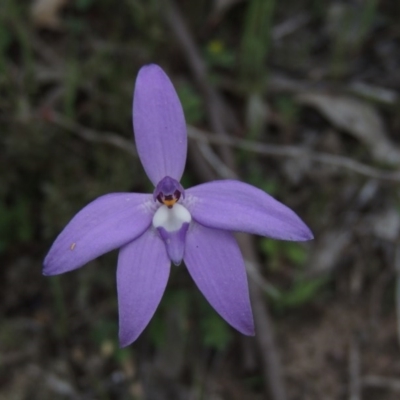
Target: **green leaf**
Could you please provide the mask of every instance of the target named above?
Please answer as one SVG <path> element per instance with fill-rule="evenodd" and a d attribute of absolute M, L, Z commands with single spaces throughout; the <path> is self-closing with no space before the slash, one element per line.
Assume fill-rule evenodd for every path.
<path fill-rule="evenodd" d="M 281 309 L 290 308 L 294 308 L 302 306 L 311 301 L 315 298 L 317 294 L 320 290 L 327 282 L 327 277 L 310 280 L 305 280 L 301 279 L 295 283 L 291 290 L 285 292 L 281 292 L 282 294 L 276 302 L 276 306 Z"/>
<path fill-rule="evenodd" d="M 306 247 L 300 243 L 292 242 L 287 242 L 279 241 L 267 238 L 262 238 L 260 242 L 261 251 L 268 257 L 270 265 L 273 269 L 278 268 L 280 264 L 282 259 L 288 260 L 293 264 L 300 266 L 304 265 L 308 255 L 308 251 Z"/>
<path fill-rule="evenodd" d="M 203 316 L 201 323 L 201 328 L 203 332 L 203 342 L 205 346 L 212 347 L 218 350 L 223 350 L 231 343 L 232 335 L 230 329 L 225 321 L 218 315 L 213 311 L 212 311 L 207 314 L 209 315 Z"/>
<path fill-rule="evenodd" d="M 283 95 L 277 97 L 275 104 L 278 110 L 280 115 L 282 116 L 283 122 L 289 125 L 292 125 L 296 123 L 300 113 L 300 109 L 299 105 L 295 102 L 291 96 Z"/>
<path fill-rule="evenodd" d="M 75 5 L 76 9 L 77 9 L 80 11 L 86 11 L 94 4 L 94 0 L 76 0 Z"/>
<path fill-rule="evenodd" d="M 211 67 L 215 66 L 230 69 L 235 65 L 235 55 L 233 51 L 227 48 L 221 40 L 216 39 L 209 42 L 206 48 L 205 57 L 206 63 Z"/>
<path fill-rule="evenodd" d="M 181 101 L 187 123 L 191 124 L 195 124 L 201 121 L 204 116 L 201 97 L 198 94 L 193 87 L 193 86 L 188 83 L 184 83 L 178 86 L 178 95 Z"/>
<path fill-rule="evenodd" d="M 295 264 L 298 265 L 304 265 L 305 262 L 307 258 L 307 249 L 300 244 L 298 243 L 291 242 L 287 242 L 286 244 L 285 242 L 285 253 L 289 260 Z"/>

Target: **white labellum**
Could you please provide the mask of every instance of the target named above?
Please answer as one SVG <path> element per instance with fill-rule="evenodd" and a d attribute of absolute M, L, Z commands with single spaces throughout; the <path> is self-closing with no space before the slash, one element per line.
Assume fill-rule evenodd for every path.
<path fill-rule="evenodd" d="M 169 208 L 165 205 L 161 205 L 155 213 L 152 222 L 154 227 L 157 228 L 163 227 L 167 232 L 174 232 L 180 229 L 184 223 L 191 223 L 191 215 L 185 207 L 180 204 L 176 204 L 171 208 Z"/>

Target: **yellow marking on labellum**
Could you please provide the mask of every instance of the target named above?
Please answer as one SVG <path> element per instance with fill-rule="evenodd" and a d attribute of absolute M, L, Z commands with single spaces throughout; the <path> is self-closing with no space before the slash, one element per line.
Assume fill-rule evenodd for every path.
<path fill-rule="evenodd" d="M 72 243 L 70 247 L 70 250 L 73 251 L 75 249 L 76 245 L 76 243 Z"/>
<path fill-rule="evenodd" d="M 165 204 L 168 208 L 172 208 L 172 207 L 177 201 L 177 199 L 165 199 L 163 200 L 163 204 Z"/>

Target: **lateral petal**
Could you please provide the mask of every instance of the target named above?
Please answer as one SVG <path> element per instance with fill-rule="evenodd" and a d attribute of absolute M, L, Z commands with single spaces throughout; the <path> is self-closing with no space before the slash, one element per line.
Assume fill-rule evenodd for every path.
<path fill-rule="evenodd" d="M 230 232 L 208 228 L 193 222 L 186 236 L 186 242 L 184 260 L 190 274 L 200 290 L 215 310 L 231 325 L 240 332 L 246 335 L 254 335 L 254 326 L 245 267 L 241 253 L 235 239 Z"/>
<path fill-rule="evenodd" d="M 169 275 L 170 269 L 170 261 L 163 242 L 154 229 L 150 229 L 137 239 L 121 248 L 118 259 L 117 278 L 118 303 L 119 311 L 119 337 L 121 347 L 125 347 L 134 342 L 148 324 L 155 312 L 165 290 Z"/>
<path fill-rule="evenodd" d="M 182 176 L 186 161 L 187 147 L 187 140 L 186 125 L 182 106 L 175 90 L 169 78 L 159 66 L 152 64 L 141 67 L 135 84 L 133 106 L 133 121 L 135 140 L 139 157 L 148 176 L 155 186 L 164 176 L 169 176 L 179 181 Z"/>
<path fill-rule="evenodd" d="M 88 262 L 107 252 L 120 247 L 142 234 L 151 225 L 154 203 L 152 195 L 146 194 L 124 193 L 114 193 L 99 197 L 77 213 L 55 240 L 44 261 L 43 275 L 56 275 L 79 268 Z"/>
<path fill-rule="evenodd" d="M 190 212 L 195 221 L 212 228 L 252 233 L 276 239 L 299 241 L 305 241 L 313 238 L 312 232 L 298 216 L 289 208 L 258 188 L 245 183 L 233 180 L 221 180 L 202 184 L 186 190 L 186 197 L 184 204 Z"/>

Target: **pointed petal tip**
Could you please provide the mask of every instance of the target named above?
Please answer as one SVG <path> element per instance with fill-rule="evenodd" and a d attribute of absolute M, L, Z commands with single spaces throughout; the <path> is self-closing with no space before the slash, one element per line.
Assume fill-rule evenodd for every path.
<path fill-rule="evenodd" d="M 66 271 L 57 263 L 57 260 L 61 258 L 61 257 L 58 253 L 54 251 L 54 243 L 46 255 L 44 260 L 43 262 L 42 275 L 45 276 L 54 276 L 59 275 Z"/>
<path fill-rule="evenodd" d="M 132 338 L 130 336 L 120 332 L 119 335 L 119 346 L 121 349 L 127 347 L 136 341 L 138 337 L 138 335 Z"/>
<path fill-rule="evenodd" d="M 243 330 L 240 332 L 244 335 L 249 336 L 255 336 L 255 331 L 254 326 L 250 326 L 252 327 L 247 327 Z"/>
<path fill-rule="evenodd" d="M 166 74 L 162 68 L 159 65 L 151 63 L 143 66 L 140 69 L 137 76 L 137 82 L 141 80 L 150 81 L 156 79 L 163 79 L 167 78 L 169 80 L 168 76 Z"/>
<path fill-rule="evenodd" d="M 312 232 L 308 227 L 308 226 L 303 223 L 303 224 L 300 228 L 298 233 L 295 235 L 287 239 L 287 240 L 294 241 L 306 241 L 313 240 L 314 238 L 314 236 Z"/>
<path fill-rule="evenodd" d="M 158 65 L 154 63 L 150 63 L 141 67 L 139 71 L 139 74 L 146 73 L 158 73 L 165 74 L 165 73 L 162 68 Z"/>
<path fill-rule="evenodd" d="M 236 325 L 232 325 L 232 327 L 242 334 L 246 336 L 255 336 L 255 329 L 253 320 L 253 316 L 246 315 L 245 317 L 244 315 L 243 321 L 241 321 Z"/>
<path fill-rule="evenodd" d="M 306 237 L 305 241 L 306 240 L 313 240 L 314 238 L 314 236 L 312 232 L 310 231 L 312 230 L 308 230 Z"/>
<path fill-rule="evenodd" d="M 45 276 L 54 276 L 59 274 L 59 272 L 57 272 L 57 267 L 53 266 L 49 259 L 49 254 L 48 254 L 45 259 L 43 263 L 42 275 Z"/>

